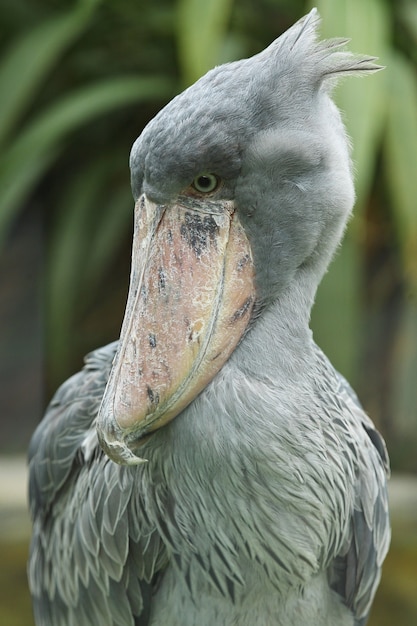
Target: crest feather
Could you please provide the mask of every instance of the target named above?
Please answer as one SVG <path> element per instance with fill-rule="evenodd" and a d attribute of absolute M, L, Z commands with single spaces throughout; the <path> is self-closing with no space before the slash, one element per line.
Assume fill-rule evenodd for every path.
<path fill-rule="evenodd" d="M 380 70 L 384 68 L 376 63 L 377 57 L 363 55 L 341 50 L 351 40 L 347 38 L 333 38 L 328 40 L 318 41 L 318 27 L 321 21 L 318 11 L 315 7 L 312 11 L 297 22 L 276 41 L 276 52 L 286 55 L 288 61 L 292 59 L 293 63 L 305 68 L 310 74 L 313 81 L 320 84 L 328 80 L 351 74 L 363 74 Z"/>

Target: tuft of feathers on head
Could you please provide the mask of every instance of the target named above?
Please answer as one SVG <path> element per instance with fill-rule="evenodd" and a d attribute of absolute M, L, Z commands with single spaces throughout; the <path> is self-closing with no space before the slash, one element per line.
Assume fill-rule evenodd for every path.
<path fill-rule="evenodd" d="M 346 38 L 334 38 L 327 40 L 318 41 L 318 27 L 321 21 L 318 11 L 315 7 L 305 16 L 298 21 L 265 50 L 270 53 L 284 57 L 289 64 L 308 71 L 311 80 L 317 87 L 330 80 L 332 82 L 345 75 L 356 74 L 362 74 L 379 71 L 384 67 L 375 63 L 378 57 L 356 54 L 349 51 L 341 50 L 350 40 Z"/>
<path fill-rule="evenodd" d="M 232 180 L 240 170 L 242 147 L 248 145 L 257 134 L 272 128 L 297 128 L 318 119 L 317 111 L 324 111 L 330 90 L 341 76 L 373 72 L 381 68 L 374 63 L 375 58 L 341 50 L 348 40 L 342 38 L 319 41 L 317 32 L 320 19 L 317 9 L 313 9 L 261 52 L 249 58 L 216 67 L 175 98 L 149 123 L 133 146 L 131 154 L 132 189 L 136 200 L 143 190 L 156 201 L 161 203 L 174 196 L 179 185 L 186 186 L 194 177 L 196 168 L 200 171 L 220 169 L 227 180 Z M 333 110 L 332 119 L 338 117 Z"/>

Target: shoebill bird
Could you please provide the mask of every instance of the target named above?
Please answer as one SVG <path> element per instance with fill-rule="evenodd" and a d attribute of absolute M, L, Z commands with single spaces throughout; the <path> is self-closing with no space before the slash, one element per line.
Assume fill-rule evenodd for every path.
<path fill-rule="evenodd" d="M 136 204 L 130 286 L 120 340 L 88 355 L 83 369 L 57 391 L 30 444 L 30 503 L 33 522 L 29 577 L 37 626 L 143 625 L 161 626 L 361 626 L 366 623 L 389 542 L 386 481 L 389 466 L 383 441 L 362 409 L 354 392 L 313 341 L 308 323 L 316 289 L 341 238 L 354 200 L 348 140 L 330 91 L 338 76 L 376 71 L 375 59 L 343 51 L 345 40 L 316 41 L 317 13 L 313 11 L 253 58 L 218 66 L 170 102 L 149 124 L 134 144 L 131 155 L 132 186 Z"/>

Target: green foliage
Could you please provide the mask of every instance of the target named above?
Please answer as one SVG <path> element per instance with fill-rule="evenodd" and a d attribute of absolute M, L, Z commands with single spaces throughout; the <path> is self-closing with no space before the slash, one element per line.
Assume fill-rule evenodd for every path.
<path fill-rule="evenodd" d="M 220 52 L 225 38 L 226 28 L 229 21 L 233 4 L 232 0 L 179 0 L 177 4 L 177 36 L 179 60 L 183 78 L 185 84 L 191 84 L 219 62 Z"/>
<path fill-rule="evenodd" d="M 125 106 L 133 102 L 143 101 L 170 94 L 170 82 L 165 78 L 154 77 L 150 78 L 120 77 L 78 89 L 63 97 L 43 111 L 21 131 L 8 150 L 6 149 L 0 163 L 0 184 L 3 190 L 0 202 L 0 237 L 4 235 L 10 219 L 41 176 L 64 146 L 63 138 L 79 126 L 86 124 L 89 120 L 120 106 Z"/>
<path fill-rule="evenodd" d="M 375 166 L 385 113 L 386 77 L 383 72 L 366 78 L 366 84 L 360 79 L 350 79 L 341 82 L 336 91 L 336 101 L 343 110 L 348 133 L 352 140 L 353 151 L 352 155 L 355 165 L 355 183 L 358 200 L 356 206 L 356 213 L 369 195 L 375 172 Z M 331 0 L 319 0 L 316 4 L 322 18 L 322 32 L 324 37 L 329 38 L 338 35 L 349 39 L 349 47 L 353 52 L 369 54 L 378 58 L 378 62 L 385 66 L 387 62 L 387 55 L 390 45 L 390 26 L 391 16 L 384 3 L 379 0 L 339 0 L 335 2 Z"/>
<path fill-rule="evenodd" d="M 417 119 L 417 93 L 416 54 L 411 61 L 412 49 L 404 49 L 404 29 L 416 40 L 417 30 L 417 8 L 414 3 L 390 4 L 381 0 L 340 0 L 336 3 L 329 0 L 318 0 L 317 5 L 323 19 L 323 33 L 329 37 L 335 34 L 349 36 L 352 40 L 349 47 L 354 51 L 376 55 L 385 69 L 380 74 L 366 79 L 366 85 L 360 80 L 349 79 L 337 89 L 336 99 L 345 114 L 347 128 L 352 140 L 357 196 L 355 213 L 344 245 L 320 288 L 312 320 L 318 342 L 323 346 L 338 367 L 356 384 L 364 380 L 363 392 L 373 410 L 373 416 L 400 445 L 409 438 L 416 443 L 417 391 L 414 381 L 417 362 Z M 389 222 L 390 234 L 377 233 L 370 219 L 369 211 L 375 201 L 380 202 L 379 215 L 373 218 Z M 383 266 L 388 256 L 393 266 L 399 261 L 399 275 L 394 279 Z M 379 372 L 373 385 L 368 383 L 367 364 Z M 379 360 L 368 361 L 367 352 L 379 356 Z M 375 270 L 375 258 L 379 255 L 384 259 Z M 410 454 L 404 465 L 415 466 Z M 339 294 L 339 306 L 335 307 L 334 295 Z M 392 312 L 395 297 L 397 313 Z M 386 387 L 387 377 L 390 382 L 388 393 Z M 375 310 L 379 319 L 375 324 Z"/>
<path fill-rule="evenodd" d="M 34 105 L 49 77 L 69 46 L 73 44 L 92 21 L 98 0 L 81 0 L 72 10 L 41 22 L 34 27 L 16 35 L 0 60 L 0 145 L 1 149 L 0 164 L 0 244 L 4 241 L 13 222 L 38 184 L 58 161 L 61 154 L 66 150 L 68 137 L 88 123 L 115 110 L 126 107 L 134 103 L 168 99 L 174 92 L 174 81 L 166 75 L 119 75 L 114 77 L 95 79 L 86 84 L 64 90 L 55 97 L 39 106 Z M 98 203 L 99 191 L 106 188 L 106 181 L 119 156 L 115 154 L 106 165 L 94 162 L 79 172 L 77 184 L 72 180 L 67 183 L 71 191 L 67 194 L 63 189 L 64 201 L 65 212 L 56 209 L 58 226 L 53 228 L 48 258 L 46 313 L 48 322 L 48 343 L 49 363 L 58 376 L 65 375 L 67 369 L 63 365 L 67 361 L 71 344 L 71 330 L 75 321 L 78 300 L 87 289 L 87 280 L 98 280 L 115 254 L 122 228 L 126 229 L 129 223 L 127 210 L 131 203 L 129 188 L 112 190 L 105 200 Z M 89 216 L 94 220 L 94 239 L 85 225 Z M 95 206 L 100 208 L 100 220 L 90 208 Z"/>
<path fill-rule="evenodd" d="M 115 188 L 109 194 L 103 185 L 103 180 L 111 178 L 114 167 L 114 158 L 100 160 L 88 169 L 88 176 L 83 171 L 78 172 L 69 191 L 58 210 L 51 235 L 51 241 L 46 276 L 47 287 L 46 294 L 46 306 L 48 318 L 49 355 L 49 364 L 58 379 L 65 378 L 67 364 L 71 356 L 73 329 L 76 317 L 82 303 L 84 308 L 90 304 L 95 292 L 90 286 L 101 283 L 102 276 L 110 270 L 110 264 L 115 257 L 122 238 L 130 224 L 131 204 L 131 196 L 129 187 Z M 97 220 L 97 212 L 93 210 L 97 205 L 101 218 Z"/>
<path fill-rule="evenodd" d="M 42 23 L 35 29 L 28 29 L 22 34 L 17 36 L 3 56 L 0 68 L 0 88 L 2 95 L 0 106 L 0 145 L 3 143 L 27 109 L 41 84 L 64 51 L 80 34 L 85 27 L 98 0 L 85 0 L 80 2 L 74 10 L 67 14 L 49 19 Z"/>
<path fill-rule="evenodd" d="M 53 146 L 43 145 L 53 138 L 54 129 L 49 128 L 48 111 L 40 120 L 30 121 L 22 131 L 17 130 L 15 138 L 11 135 L 30 107 L 32 100 L 40 89 L 48 74 L 66 49 L 80 34 L 86 26 L 96 2 L 91 0 L 80 1 L 73 11 L 47 20 L 17 36 L 3 55 L 0 64 L 0 92 L 2 96 L 0 103 L 0 146 L 1 150 L 0 169 L 0 182 L 3 192 L 0 199 L 0 243 L 4 240 L 9 224 L 13 217 L 20 209 L 23 201 L 32 187 L 50 164 L 56 155 Z M 27 163 L 20 163 L 21 155 L 26 156 Z M 37 143 L 40 139 L 41 145 L 38 150 Z M 32 149 L 36 150 L 32 159 Z"/>
<path fill-rule="evenodd" d="M 415 67 L 403 56 L 397 53 L 393 52 L 389 58 L 389 71 L 386 94 L 387 118 L 384 152 L 386 163 L 387 180 L 395 209 L 393 216 L 397 230 L 398 240 L 400 244 L 406 279 L 417 298 L 417 178 L 416 174 L 417 158 L 417 84 Z"/>
<path fill-rule="evenodd" d="M 396 424 L 395 433 L 403 450 L 401 466 L 417 469 L 415 461 L 415 439 L 417 408 L 416 374 L 417 370 L 417 180 L 417 90 L 416 67 L 406 58 L 393 50 L 389 60 L 389 75 L 387 99 L 387 121 L 384 148 L 384 157 L 386 164 L 387 182 L 394 210 L 392 214 L 403 267 L 403 278 L 405 285 L 405 297 L 392 360 L 392 404 L 396 413 Z M 404 451 L 404 442 L 409 444 Z"/>
<path fill-rule="evenodd" d="M 343 112 L 349 136 L 352 140 L 357 198 L 355 214 L 342 249 L 321 286 L 313 314 L 313 324 L 319 344 L 333 357 L 335 363 L 349 379 L 355 380 L 360 348 L 357 338 L 360 334 L 361 316 L 361 260 L 365 217 L 363 211 L 373 183 L 385 114 L 386 81 L 383 72 L 366 78 L 366 86 L 361 78 L 351 78 L 341 83 L 336 90 L 336 100 Z M 378 57 L 384 64 L 389 43 L 389 13 L 379 0 L 341 0 L 336 3 L 329 0 L 320 0 L 316 3 L 323 20 L 322 34 L 329 39 L 335 35 L 348 37 L 352 40 L 349 47 L 352 51 L 371 54 Z M 335 315 L 334 298 L 336 289 L 339 293 L 338 301 L 342 304 Z"/>

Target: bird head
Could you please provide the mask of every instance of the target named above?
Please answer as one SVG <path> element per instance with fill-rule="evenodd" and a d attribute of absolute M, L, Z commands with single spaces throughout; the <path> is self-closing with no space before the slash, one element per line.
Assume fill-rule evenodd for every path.
<path fill-rule="evenodd" d="M 316 41 L 317 13 L 315 9 L 255 57 L 216 67 L 175 98 L 151 121 L 133 145 L 130 161 L 133 193 L 136 203 L 130 288 L 119 346 L 97 420 L 99 439 L 106 453 L 118 463 L 140 463 L 139 447 L 155 431 L 177 416 L 209 383 L 231 355 L 257 315 L 274 303 L 303 276 L 306 319 L 318 284 L 340 240 L 354 201 L 349 146 L 339 112 L 331 98 L 331 88 L 340 75 L 377 70 L 374 59 L 340 50 L 347 40 Z"/>

